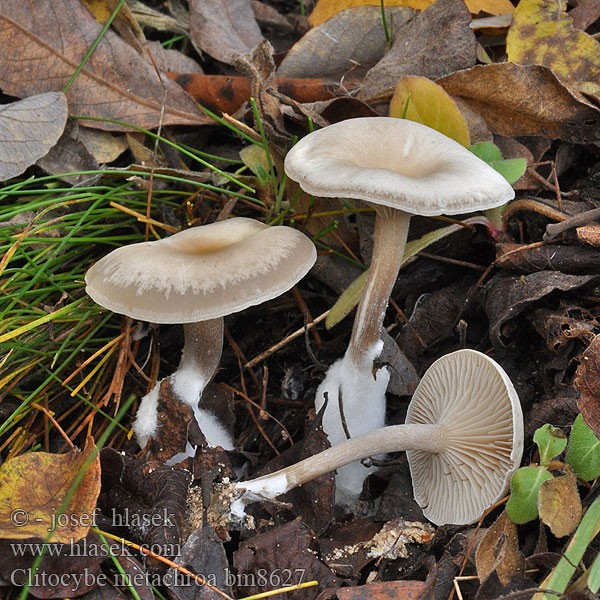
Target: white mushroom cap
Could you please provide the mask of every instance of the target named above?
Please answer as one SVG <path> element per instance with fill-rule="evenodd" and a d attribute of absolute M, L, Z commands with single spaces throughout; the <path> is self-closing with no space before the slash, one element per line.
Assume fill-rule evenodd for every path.
<path fill-rule="evenodd" d="M 161 240 L 130 245 L 115 250 L 94 264 L 86 274 L 86 291 L 97 303 L 115 312 L 138 319 L 158 323 L 189 323 L 221 317 L 274 298 L 288 290 L 307 273 L 316 260 L 316 247 L 304 234 L 292 228 L 283 226 L 270 227 L 260 222 L 246 218 L 235 218 L 182 231 Z"/>
<path fill-rule="evenodd" d="M 388 117 L 365 117 L 345 120 L 311 133 L 299 141 L 285 157 L 285 171 L 290 178 L 298 182 L 304 191 L 314 196 L 351 198 L 402 210 L 408 213 L 427 216 L 471 212 L 497 207 L 514 198 L 514 191 L 502 175 L 457 142 L 426 126 L 412 121 Z"/>
<path fill-rule="evenodd" d="M 417 450 L 407 452 L 413 483 L 414 494 L 426 517 L 434 523 L 468 524 L 475 521 L 491 506 L 505 494 L 513 474 L 519 466 L 523 449 L 523 419 L 518 396 L 508 376 L 497 363 L 482 353 L 472 350 L 460 350 L 440 358 L 427 370 L 415 392 L 407 413 L 406 424 L 437 424 L 441 426 L 448 443 L 447 449 L 436 454 Z"/>

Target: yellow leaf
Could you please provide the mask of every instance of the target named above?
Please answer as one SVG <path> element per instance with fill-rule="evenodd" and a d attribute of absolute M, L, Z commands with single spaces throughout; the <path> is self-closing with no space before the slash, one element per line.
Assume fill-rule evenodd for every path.
<path fill-rule="evenodd" d="M 390 116 L 399 118 L 403 116 L 406 108 L 405 119 L 421 123 L 453 139 L 466 147 L 470 147 L 470 135 L 466 121 L 455 103 L 443 88 L 425 77 L 409 76 L 402 78 L 397 85 L 390 104 Z"/>
<path fill-rule="evenodd" d="M 74 543 L 86 536 L 92 522 L 100 487 L 100 462 L 96 448 L 90 436 L 83 451 L 73 450 L 66 454 L 54 454 L 43 452 L 33 452 L 19 456 L 4 463 L 0 469 L 0 539 L 21 539 L 36 538 L 44 540 L 54 528 L 53 543 Z M 61 509 L 72 486 L 83 471 L 83 476 L 65 508 Z"/>
<path fill-rule="evenodd" d="M 548 67 L 564 82 L 588 82 L 597 81 L 600 77 L 600 45 L 594 38 L 582 31 L 574 28 L 572 20 L 563 10 L 564 3 L 559 0 L 521 0 L 514 12 L 512 23 L 507 34 L 507 52 L 509 61 L 521 64 L 535 64 Z"/>
<path fill-rule="evenodd" d="M 380 0 L 319 0 L 309 18 L 310 25 L 315 27 L 320 25 L 334 15 L 343 10 L 359 6 L 380 6 Z M 509 0 L 466 0 L 466 4 L 469 10 L 473 14 L 477 14 L 483 12 L 493 15 L 500 15 L 509 13 L 513 11 L 513 6 Z M 384 4 L 386 8 L 394 6 L 403 6 L 419 10 L 424 10 L 436 0 L 385 0 Z"/>

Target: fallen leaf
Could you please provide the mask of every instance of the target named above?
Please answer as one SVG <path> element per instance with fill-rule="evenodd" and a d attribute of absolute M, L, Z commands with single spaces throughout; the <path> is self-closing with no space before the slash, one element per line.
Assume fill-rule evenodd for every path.
<path fill-rule="evenodd" d="M 579 409 L 583 415 L 583 419 L 589 428 L 590 427 L 596 436 L 600 438 L 600 336 L 596 336 L 584 352 L 581 358 L 574 381 L 574 384 L 580 395 L 577 401 Z"/>
<path fill-rule="evenodd" d="M 550 479 L 542 483 L 539 490 L 538 507 L 540 519 L 548 526 L 556 537 L 563 537 L 570 534 L 578 524 L 581 518 L 582 508 L 580 497 L 577 488 L 577 479 L 572 470 L 568 469 L 565 475 Z"/>
<path fill-rule="evenodd" d="M 0 469 L 0 537 L 20 540 L 30 538 L 46 539 L 50 531 L 54 529 L 52 541 L 66 544 L 77 542 L 86 536 L 93 522 L 96 503 L 100 490 L 100 461 L 92 438 L 90 436 L 83 451 L 73 450 L 65 454 L 54 454 L 43 452 L 31 452 L 6 461 Z M 63 507 L 67 494 L 84 469 L 83 476 L 67 504 Z"/>
<path fill-rule="evenodd" d="M 584 0 L 583 2 L 579 2 L 577 6 L 570 10 L 568 14 L 569 18 L 571 18 L 573 25 L 576 29 L 585 30 L 596 21 L 600 18 L 600 0 Z"/>
<path fill-rule="evenodd" d="M 442 133 L 466 147 L 470 147 L 470 137 L 467 123 L 456 104 L 443 88 L 425 77 L 406 76 L 399 81 L 396 87 L 390 103 L 389 116 L 399 118 L 403 118 L 423 124 Z"/>
<path fill-rule="evenodd" d="M 233 63 L 237 54 L 246 54 L 250 52 L 264 40 L 261 32 L 251 7 L 250 0 L 191 0 L 190 5 L 190 31 L 193 43 L 200 50 L 222 62 L 229 64 Z"/>
<path fill-rule="evenodd" d="M 535 247 L 510 243 L 500 244 L 497 251 L 502 252 L 495 262 L 501 268 L 526 273 L 531 273 L 546 270 L 554 270 L 574 274 L 597 273 L 600 268 L 600 251 L 594 248 L 576 246 L 550 245 Z M 523 251 L 513 252 L 521 247 Z"/>
<path fill-rule="evenodd" d="M 400 28 L 395 36 L 392 47 L 388 52 L 365 76 L 359 98 L 364 99 L 370 98 L 395 87 L 402 76 L 415 75 L 436 79 L 460 69 L 465 69 L 476 64 L 476 41 L 474 32 L 470 29 L 471 16 L 462 0 L 438 0 L 435 3 Z"/>
<path fill-rule="evenodd" d="M 0 181 L 7 180 L 20 174 L 42 157 L 56 144 L 64 130 L 68 114 L 67 102 L 63 92 L 50 92 L 29 97 L 19 101 L 0 106 Z"/>
<path fill-rule="evenodd" d="M 526 66 L 509 63 L 479 65 L 469 69 L 456 72 L 436 80 L 451 96 L 460 97 L 482 116 L 493 133 L 509 136 L 520 135 L 534 135 L 567 140 L 576 143 L 588 143 L 600 140 L 600 111 L 562 83 L 548 68 L 541 66 Z"/>
<path fill-rule="evenodd" d="M 290 585 L 311 580 L 319 580 L 319 586 L 310 587 L 301 592 L 303 600 L 315 600 L 322 589 L 339 586 L 339 582 L 330 570 L 316 557 L 317 539 L 313 532 L 298 519 L 276 527 L 265 533 L 259 534 L 241 543 L 238 550 L 234 552 L 233 559 L 239 582 L 248 582 L 249 585 L 238 585 L 238 594 L 245 596 L 278 588 L 284 585 Z"/>
<path fill-rule="evenodd" d="M 600 440 L 594 433 L 592 429 L 585 424 L 582 414 L 579 414 L 573 424 L 569 439 L 566 460 L 580 478 L 586 481 L 592 481 L 600 476 Z"/>
<path fill-rule="evenodd" d="M 150 53 L 159 70 L 166 72 L 204 74 L 201 66 L 192 58 L 175 49 L 170 49 L 166 48 L 158 41 L 151 41 L 144 44 L 144 52 Z"/>
<path fill-rule="evenodd" d="M 387 46 L 382 27 L 380 7 L 360 6 L 341 11 L 320 25 L 308 31 L 288 52 L 278 69 L 278 76 L 289 77 L 339 78 L 345 75 L 353 77 L 361 77 L 384 56 Z M 390 24 L 393 18 L 394 32 L 398 31 L 399 27 L 411 19 L 415 13 L 412 9 L 404 7 L 391 8 L 386 5 L 386 11 Z"/>
<path fill-rule="evenodd" d="M 423 597 L 422 594 L 426 588 L 426 582 L 422 581 L 406 580 L 400 581 L 392 581 L 378 582 L 352 587 L 344 587 L 337 591 L 337 598 L 340 600 L 417 600 Z"/>
<path fill-rule="evenodd" d="M 33 93 L 59 90 L 64 88 L 89 49 L 98 36 L 102 27 L 78 0 L 59 0 L 49 3 L 37 3 L 34 11 L 29 3 L 0 0 L 0 40 L 3 50 L 0 60 L 0 86 L 4 93 L 21 97 Z M 67 93 L 70 114 L 74 115 L 121 120 L 146 129 L 157 127 L 160 123 L 164 84 L 167 94 L 162 124 L 204 124 L 214 122 L 201 112 L 194 101 L 176 84 L 164 76 L 161 81 L 149 59 L 145 59 L 109 29 Z M 81 121 L 82 125 L 107 130 L 129 130 L 128 127 L 96 121 Z"/>
<path fill-rule="evenodd" d="M 515 63 L 544 65 L 552 70 L 561 80 L 572 83 L 585 82 L 597 82 L 600 77 L 600 44 L 591 36 L 580 30 L 574 28 L 572 20 L 562 9 L 564 3 L 560 0 L 521 0 L 514 11 L 512 22 L 507 34 L 506 45 L 508 60 Z"/>
<path fill-rule="evenodd" d="M 127 139 L 124 134 L 114 135 L 109 132 L 81 127 L 78 132 L 77 138 L 85 147 L 87 151 L 94 157 L 98 164 L 105 164 L 110 163 L 117 159 L 120 155 L 128 149 Z"/>
<path fill-rule="evenodd" d="M 505 585 L 509 582 L 513 575 L 525 571 L 525 556 L 520 552 L 516 525 L 508 517 L 504 510 L 498 518 L 485 534 L 479 545 L 475 554 L 475 563 L 478 577 L 481 583 L 495 570 L 501 583 Z"/>
<path fill-rule="evenodd" d="M 314 27 L 318 26 L 341 11 L 349 8 L 361 6 L 380 6 L 380 0 L 318 0 L 309 18 L 310 24 Z M 466 0 L 466 4 L 472 14 L 477 14 L 483 12 L 493 15 L 500 15 L 513 12 L 513 7 L 509 0 Z M 385 7 L 400 6 L 409 7 L 418 10 L 424 10 L 437 0 L 385 0 Z"/>
<path fill-rule="evenodd" d="M 501 348 L 506 347 L 503 335 L 503 329 L 506 323 L 517 316 L 535 302 L 554 291 L 571 292 L 587 284 L 595 279 L 595 275 L 570 275 L 554 271 L 547 270 L 518 277 L 505 274 L 496 275 L 485 287 L 485 308 L 490 324 L 490 336 L 493 343 Z"/>

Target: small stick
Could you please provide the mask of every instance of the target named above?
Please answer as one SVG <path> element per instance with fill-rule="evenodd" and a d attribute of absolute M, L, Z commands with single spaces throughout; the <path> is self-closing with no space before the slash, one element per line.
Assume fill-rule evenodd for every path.
<path fill-rule="evenodd" d="M 267 350 L 245 364 L 244 363 L 244 368 L 251 368 L 260 362 L 267 358 L 298 337 L 304 334 L 305 331 L 310 329 L 325 319 L 328 315 L 330 311 L 328 310 L 324 313 L 323 313 L 317 317 L 311 322 L 291 334 Z"/>
<path fill-rule="evenodd" d="M 585 225 L 600 218 L 600 208 L 596 208 L 578 214 L 563 221 L 558 223 L 554 223 L 546 225 L 546 231 L 543 237 L 544 241 L 552 240 L 562 233 L 567 230 Z"/>

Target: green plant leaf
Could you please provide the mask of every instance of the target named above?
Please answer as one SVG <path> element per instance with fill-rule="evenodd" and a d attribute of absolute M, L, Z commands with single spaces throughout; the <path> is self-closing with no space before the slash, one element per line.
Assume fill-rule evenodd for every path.
<path fill-rule="evenodd" d="M 600 497 L 596 499 L 587 510 L 559 562 L 553 570 L 538 587 L 563 593 L 567 587 L 589 544 L 600 531 Z M 556 600 L 556 594 L 548 594 L 538 593 L 533 596 L 533 600 Z"/>
<path fill-rule="evenodd" d="M 560 429 L 546 423 L 545 425 L 537 429 L 533 437 L 533 441 L 538 445 L 540 457 L 540 465 L 547 466 L 553 458 L 557 456 L 563 452 L 567 444 L 567 440 L 565 435 Z"/>
<path fill-rule="evenodd" d="M 494 161 L 500 161 L 504 159 L 499 148 L 494 144 L 490 142 L 480 142 L 469 147 L 469 150 L 479 158 L 487 163 L 490 163 Z"/>
<path fill-rule="evenodd" d="M 524 467 L 517 470 L 513 476 L 511 482 L 511 494 L 506 506 L 506 511 L 510 519 L 517 524 L 525 523 L 538 517 L 538 495 L 540 485 L 545 481 L 553 477 L 545 467 L 537 466 L 532 467 Z"/>
<path fill-rule="evenodd" d="M 325 321 L 326 328 L 330 329 L 343 320 L 358 304 L 368 276 L 368 269 L 352 282 L 342 293 L 331 309 Z"/>
<path fill-rule="evenodd" d="M 574 422 L 569 439 L 569 443 L 566 456 L 566 460 L 580 478 L 586 481 L 593 480 L 600 476 L 600 441 L 596 436 L 591 428 L 586 425 L 581 414 L 579 414 Z"/>
<path fill-rule="evenodd" d="M 509 184 L 514 184 L 524 173 L 527 167 L 527 162 L 525 158 L 514 158 L 512 159 L 505 159 L 498 161 L 493 161 L 489 163 L 495 170 L 505 177 Z"/>
<path fill-rule="evenodd" d="M 592 593 L 596 594 L 600 588 L 600 555 L 598 555 L 592 564 L 588 573 L 587 578 L 587 585 Z"/>

